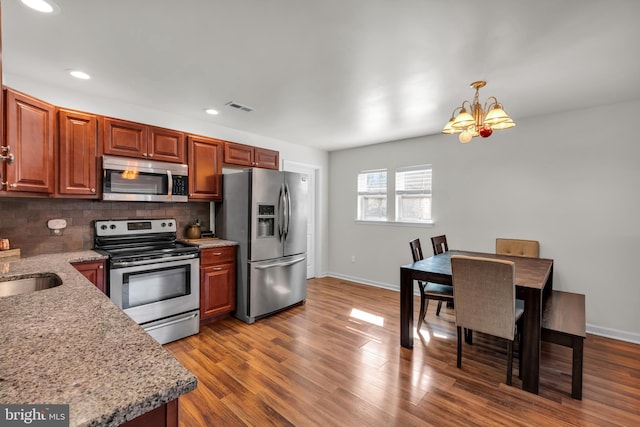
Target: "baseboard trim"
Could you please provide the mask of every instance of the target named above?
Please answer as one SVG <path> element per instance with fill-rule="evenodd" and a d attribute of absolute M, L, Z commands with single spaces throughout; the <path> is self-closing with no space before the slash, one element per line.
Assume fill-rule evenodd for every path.
<path fill-rule="evenodd" d="M 591 324 L 587 324 L 587 333 L 636 344 L 640 344 L 640 334 L 636 333 L 613 329 Z M 332 272 L 327 272 L 326 276 L 350 281 L 363 284 L 377 287 L 399 292 L 399 286 L 396 286 L 381 282 L 372 281 L 365 279 Z M 419 296 L 419 292 L 414 288 L 414 294 Z"/>
<path fill-rule="evenodd" d="M 356 277 L 345 275 L 337 273 L 330 272 L 326 274 L 327 277 L 331 277 L 368 285 L 385 289 L 394 291 L 399 292 L 399 286 L 391 285 L 386 283 L 380 282 L 376 282 Z M 419 295 L 418 289 L 414 289 L 414 294 Z"/>
<path fill-rule="evenodd" d="M 640 344 L 640 334 L 612 329 L 600 326 L 590 324 L 586 324 L 587 328 L 586 331 L 591 334 L 605 337 L 637 344 Z"/>

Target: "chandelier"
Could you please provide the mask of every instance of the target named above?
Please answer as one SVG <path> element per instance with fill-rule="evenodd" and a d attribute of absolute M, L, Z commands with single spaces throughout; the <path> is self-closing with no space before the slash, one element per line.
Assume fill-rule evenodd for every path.
<path fill-rule="evenodd" d="M 486 85 L 486 81 L 477 81 L 470 84 L 470 87 L 475 88 L 475 95 L 472 103 L 468 101 L 463 101 L 462 105 L 454 110 L 451 118 L 441 132 L 445 134 L 455 134 L 459 133 L 459 141 L 463 143 L 468 143 L 473 137 L 480 136 L 487 139 L 495 130 L 509 129 L 517 124 L 507 115 L 502 106 L 494 96 L 488 98 L 483 109 L 479 101 L 478 90 Z"/>

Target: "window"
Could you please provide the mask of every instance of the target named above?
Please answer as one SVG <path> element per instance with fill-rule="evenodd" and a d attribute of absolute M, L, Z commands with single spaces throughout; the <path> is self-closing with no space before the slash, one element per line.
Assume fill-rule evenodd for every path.
<path fill-rule="evenodd" d="M 395 177 L 396 221 L 401 222 L 431 222 L 432 180 L 432 170 L 431 165 L 416 166 L 401 168 L 397 169 Z"/>
<path fill-rule="evenodd" d="M 363 171 L 358 174 L 358 207 L 357 220 L 382 221 L 387 221 L 387 173 L 386 169 Z"/>

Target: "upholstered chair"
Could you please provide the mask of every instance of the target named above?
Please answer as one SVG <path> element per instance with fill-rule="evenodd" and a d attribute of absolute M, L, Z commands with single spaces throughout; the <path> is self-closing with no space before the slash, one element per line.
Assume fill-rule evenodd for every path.
<path fill-rule="evenodd" d="M 532 240 L 509 239 L 503 238 L 496 238 L 496 254 L 503 255 L 539 258 L 539 242 Z"/>
<path fill-rule="evenodd" d="M 512 381 L 513 343 L 517 337 L 517 329 L 516 324 L 524 312 L 522 301 L 516 304 L 515 271 L 514 263 L 502 260 L 454 255 L 451 259 L 451 263 L 456 315 L 457 339 L 457 367 L 461 369 L 462 359 L 462 328 L 499 337 L 507 340 L 507 370 L 506 383 L 510 386 Z"/>
<path fill-rule="evenodd" d="M 453 287 L 450 285 L 446 285 L 422 281 L 418 281 L 419 288 L 421 299 L 419 318 L 418 320 L 417 329 L 420 330 L 426 314 L 429 300 L 437 300 L 439 304 L 435 315 L 439 315 L 442 301 L 449 302 L 453 302 Z M 415 239 L 409 242 L 414 262 L 424 259 L 422 250 L 421 248 L 420 239 Z"/>

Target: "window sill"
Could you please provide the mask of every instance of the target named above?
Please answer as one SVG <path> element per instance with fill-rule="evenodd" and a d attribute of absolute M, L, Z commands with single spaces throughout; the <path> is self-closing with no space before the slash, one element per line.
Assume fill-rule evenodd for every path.
<path fill-rule="evenodd" d="M 429 222 L 409 222 L 387 221 L 383 221 L 361 220 L 355 220 L 355 224 L 368 225 L 393 226 L 408 227 L 418 227 L 431 228 L 435 225 L 433 221 Z"/>

